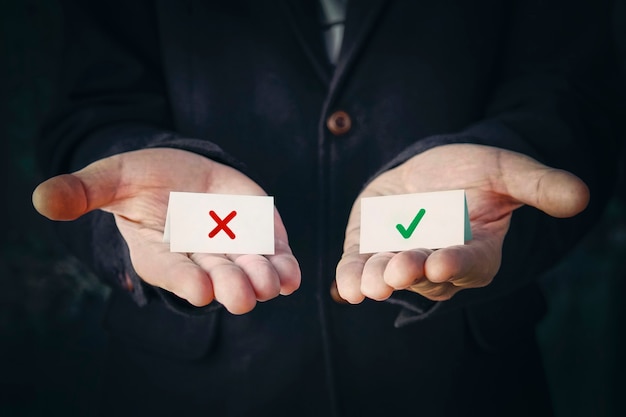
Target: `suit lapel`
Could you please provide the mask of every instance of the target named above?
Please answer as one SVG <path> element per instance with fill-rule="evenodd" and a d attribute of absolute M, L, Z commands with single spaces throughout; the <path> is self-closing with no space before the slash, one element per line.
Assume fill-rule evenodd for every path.
<path fill-rule="evenodd" d="M 286 17 L 296 37 L 321 80 L 328 86 L 331 79 L 333 69 L 326 57 L 326 53 L 319 25 L 319 9 L 317 3 L 318 0 L 283 0 L 282 2 Z"/>

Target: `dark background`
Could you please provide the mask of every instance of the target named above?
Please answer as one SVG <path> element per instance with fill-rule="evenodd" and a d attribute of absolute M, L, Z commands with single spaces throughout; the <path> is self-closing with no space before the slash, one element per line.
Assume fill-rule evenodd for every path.
<path fill-rule="evenodd" d="M 36 214 L 30 202 L 31 191 L 42 178 L 37 174 L 33 156 L 33 143 L 39 121 L 50 108 L 60 51 L 62 17 L 55 0 L 0 0 L 0 133 L 2 186 L 5 190 L 0 210 L 1 231 L 0 274 L 0 416 L 30 416 L 49 415 L 82 416 L 88 414 L 95 402 L 106 336 L 100 328 L 100 318 L 108 292 L 94 277 L 55 243 L 49 222 Z M 626 315 L 626 181 L 622 162 L 619 185 L 614 197 L 597 226 L 568 258 L 542 279 L 550 304 L 550 310 L 538 331 L 558 417 L 585 416 L 626 416 L 626 405 L 622 399 L 625 387 Z M 620 1 L 615 20 L 622 61 L 626 62 L 624 47 L 626 40 L 626 2 Z"/>

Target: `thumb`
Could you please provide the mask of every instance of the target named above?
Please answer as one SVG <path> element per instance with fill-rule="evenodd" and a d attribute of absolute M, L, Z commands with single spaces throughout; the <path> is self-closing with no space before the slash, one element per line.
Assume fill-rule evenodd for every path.
<path fill-rule="evenodd" d="M 583 211 L 589 203 L 590 193 L 586 184 L 578 177 L 570 172 L 549 167 L 523 155 L 509 153 L 501 159 L 502 177 L 509 195 L 523 203 L 534 207 L 554 217 L 561 218 L 571 217 Z"/>
<path fill-rule="evenodd" d="M 118 159 L 113 157 L 94 162 L 81 170 L 71 174 L 65 174 L 53 177 L 39 184 L 34 191 L 32 197 L 33 206 L 42 215 L 52 220 L 73 220 L 93 210 L 103 207 L 115 200 L 121 177 L 121 171 Z"/>

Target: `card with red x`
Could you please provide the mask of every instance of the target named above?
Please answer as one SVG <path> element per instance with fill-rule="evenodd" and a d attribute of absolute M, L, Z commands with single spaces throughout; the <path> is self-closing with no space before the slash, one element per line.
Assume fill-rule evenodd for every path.
<path fill-rule="evenodd" d="M 273 197 L 175 192 L 171 192 L 169 202 L 164 233 L 164 242 L 169 242 L 171 252 L 242 254 L 274 254 L 274 206 Z"/>

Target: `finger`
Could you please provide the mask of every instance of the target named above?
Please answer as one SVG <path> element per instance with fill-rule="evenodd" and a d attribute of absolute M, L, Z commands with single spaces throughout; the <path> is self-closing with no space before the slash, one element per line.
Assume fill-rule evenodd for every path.
<path fill-rule="evenodd" d="M 288 295 L 293 293 L 300 287 L 301 281 L 301 271 L 298 263 L 296 259 L 293 255 L 282 254 L 280 255 L 269 256 L 269 260 L 272 264 L 278 275 L 280 286 L 280 295 Z"/>
<path fill-rule="evenodd" d="M 337 303 L 342 304 L 346 304 L 349 302 L 343 298 L 341 296 L 338 290 L 337 285 L 337 281 L 333 280 L 331 283 L 329 291 L 331 298 Z"/>
<path fill-rule="evenodd" d="M 386 283 L 383 277 L 388 263 L 393 258 L 394 254 L 390 252 L 385 252 L 383 253 L 376 253 L 368 259 L 364 266 L 361 281 L 361 293 L 367 297 L 379 301 L 385 300 L 392 294 L 393 288 Z"/>
<path fill-rule="evenodd" d="M 361 291 L 361 279 L 364 267 L 371 254 L 360 254 L 360 198 L 357 198 L 351 211 L 346 229 L 344 244 L 344 252 L 336 268 L 336 288 L 340 298 L 352 304 L 357 304 L 363 301 L 365 297 Z"/>
<path fill-rule="evenodd" d="M 574 216 L 586 208 L 589 201 L 589 190 L 586 184 L 579 178 L 573 174 L 563 170 L 551 168 L 523 155 L 510 152 L 501 152 L 500 163 L 500 168 L 502 172 L 502 179 L 509 195 L 526 204 L 537 208 L 552 216 L 561 218 Z"/>
<path fill-rule="evenodd" d="M 32 200 L 35 207 L 41 214 L 53 220 L 73 220 L 90 211 L 107 206 L 116 199 L 123 190 L 123 181 L 124 153 L 99 160 L 74 173 L 60 175 L 49 179 L 43 182 L 34 190 Z"/>
<path fill-rule="evenodd" d="M 61 175 L 47 180 L 37 186 L 32 195 L 32 203 L 35 209 L 42 215 L 52 220 L 73 220 L 79 217 L 86 212 L 87 203 L 84 188 L 80 180 L 72 175 Z"/>
<path fill-rule="evenodd" d="M 189 257 L 202 268 L 208 275 L 212 282 L 215 299 L 222 303 L 227 310 L 233 314 L 243 314 L 249 312 L 255 307 L 257 299 L 254 289 L 246 273 L 237 265 L 225 257 L 211 254 L 193 254 Z"/>
<path fill-rule="evenodd" d="M 147 283 L 164 289 L 175 294 L 195 306 L 203 306 L 209 304 L 214 298 L 212 283 L 205 271 L 183 254 L 170 252 L 168 244 L 162 242 L 162 234 L 155 230 L 144 228 L 126 219 L 116 216 L 116 222 L 128 245 L 133 266 L 138 275 Z"/>
<path fill-rule="evenodd" d="M 299 264 L 297 260 L 293 255 L 288 240 L 287 233 L 277 208 L 274 212 L 275 236 L 275 255 L 271 255 L 267 257 L 272 264 L 278 275 L 280 282 L 280 295 L 287 295 L 291 294 L 299 288 L 301 281 L 301 272 Z"/>
<path fill-rule="evenodd" d="M 82 174 L 65 174 L 48 179 L 39 185 L 34 191 L 32 197 L 33 206 L 42 215 L 52 220 L 73 220 L 90 211 L 105 206 L 115 198 L 117 181 L 114 169 L 109 176 L 105 175 L 99 180 L 98 173 L 89 172 Z"/>
<path fill-rule="evenodd" d="M 443 283 L 448 282 L 457 287 L 466 288 L 479 288 L 488 285 L 496 274 L 500 266 L 501 254 L 501 247 L 497 244 L 495 239 L 484 239 L 476 238 L 465 245 L 453 246 L 434 251 L 427 259 L 424 265 L 424 274 L 428 281 L 435 283 Z"/>
<path fill-rule="evenodd" d="M 270 261 L 262 255 L 241 255 L 234 258 L 234 263 L 238 265 L 247 277 L 254 291 L 257 301 L 266 301 L 279 295 L 280 291 L 280 282 L 279 275 Z"/>
<path fill-rule="evenodd" d="M 350 251 L 346 252 L 338 264 L 336 270 L 336 277 L 337 289 L 341 298 L 352 304 L 357 304 L 363 301 L 365 298 L 361 291 L 361 278 L 366 261 L 371 255 L 360 255 L 357 248 Z"/>
<path fill-rule="evenodd" d="M 426 249 L 416 249 L 418 250 L 404 251 L 396 254 L 389 262 L 384 272 L 384 280 L 386 284 L 395 289 L 404 289 L 415 283 L 419 279 L 424 278 L 424 263 L 433 250 Z"/>

